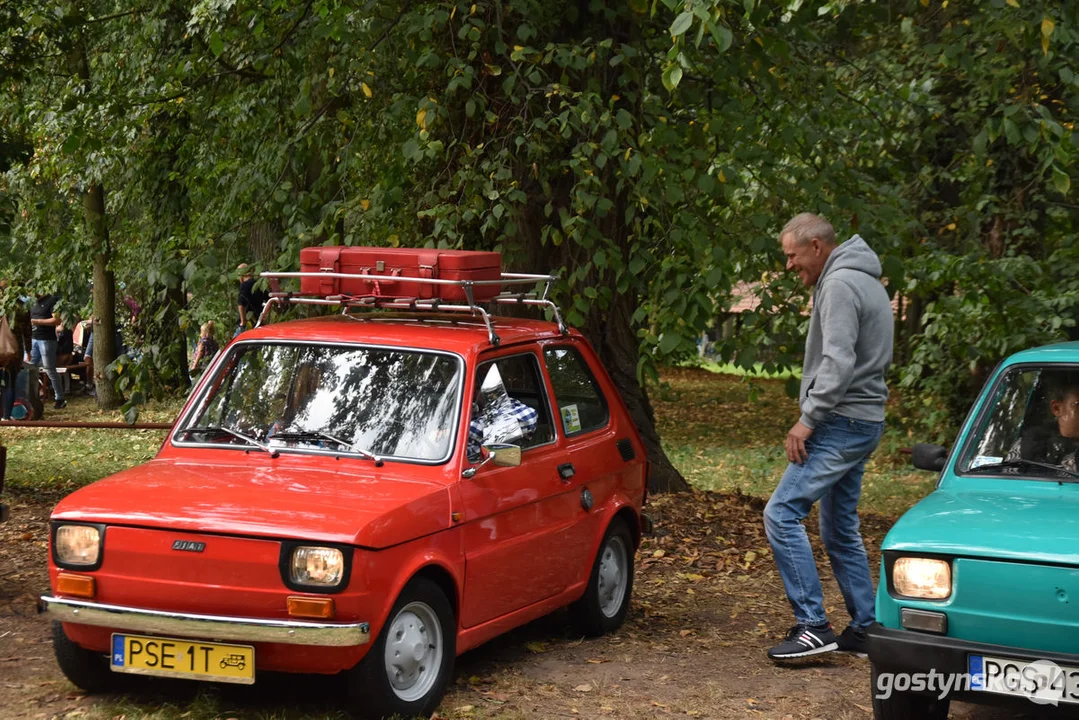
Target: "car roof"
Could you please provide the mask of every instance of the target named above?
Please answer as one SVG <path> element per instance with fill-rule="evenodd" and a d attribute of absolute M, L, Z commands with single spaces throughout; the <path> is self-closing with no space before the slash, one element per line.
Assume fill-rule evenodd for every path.
<path fill-rule="evenodd" d="M 1007 358 L 1006 364 L 1011 365 L 1019 363 L 1079 363 L 1079 341 L 1069 341 L 1032 348 L 1015 353 Z"/>
<path fill-rule="evenodd" d="M 363 343 L 449 351 L 466 356 L 492 347 L 486 326 L 480 319 L 445 314 L 434 317 L 427 316 L 407 317 L 371 313 L 346 315 L 338 314 L 312 318 L 271 323 L 243 333 L 236 340 L 283 340 L 290 341 Z M 556 339 L 563 336 L 555 323 L 538 320 L 492 316 L 493 328 L 500 341 L 499 347 L 542 339 Z M 580 336 L 576 330 L 570 330 L 569 335 Z"/>

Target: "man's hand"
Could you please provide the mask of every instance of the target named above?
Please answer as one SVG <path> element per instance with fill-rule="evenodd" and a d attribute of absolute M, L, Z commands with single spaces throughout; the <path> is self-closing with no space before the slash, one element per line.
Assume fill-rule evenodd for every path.
<path fill-rule="evenodd" d="M 808 456 L 805 446 L 805 442 L 812 435 L 813 430 L 802 423 L 799 420 L 789 431 L 785 441 L 785 450 L 789 461 L 793 463 L 800 464 L 804 463 Z"/>

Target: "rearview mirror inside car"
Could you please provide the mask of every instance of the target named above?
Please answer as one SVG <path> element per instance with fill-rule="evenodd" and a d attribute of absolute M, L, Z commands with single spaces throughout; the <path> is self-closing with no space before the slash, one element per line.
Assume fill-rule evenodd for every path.
<path fill-rule="evenodd" d="M 915 468 L 923 470 L 938 472 L 942 470 L 946 461 L 949 450 L 943 446 L 924 443 L 914 444 L 912 451 L 912 463 Z"/>

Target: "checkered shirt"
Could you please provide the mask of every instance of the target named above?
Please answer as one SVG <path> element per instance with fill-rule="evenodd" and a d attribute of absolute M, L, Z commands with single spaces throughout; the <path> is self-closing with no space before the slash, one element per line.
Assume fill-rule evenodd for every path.
<path fill-rule="evenodd" d="M 538 423 L 538 412 L 531 407 L 513 398 L 509 397 L 503 406 L 519 424 L 525 438 L 530 437 L 534 432 Z M 482 445 L 484 433 L 484 425 L 481 419 L 474 416 L 470 423 L 466 453 L 470 460 L 479 460 L 482 456 Z"/>

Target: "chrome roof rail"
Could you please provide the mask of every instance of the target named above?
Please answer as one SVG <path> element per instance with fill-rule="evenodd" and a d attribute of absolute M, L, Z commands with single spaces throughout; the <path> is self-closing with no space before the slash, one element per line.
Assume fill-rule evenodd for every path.
<path fill-rule="evenodd" d="M 487 285 L 512 286 L 543 285 L 542 291 L 514 292 L 501 292 L 486 302 L 493 304 L 511 304 L 551 308 L 560 333 L 567 335 L 568 331 L 559 308 L 549 297 L 552 285 L 558 278 L 553 275 L 502 273 L 500 280 L 446 280 L 442 279 L 329 272 L 315 272 L 262 272 L 261 277 L 266 278 L 270 287 L 270 296 L 259 317 L 256 327 L 265 325 L 273 308 L 284 310 L 293 304 L 304 305 L 338 306 L 344 315 L 355 309 L 384 309 L 422 313 L 429 317 L 437 315 L 449 318 L 466 313 L 483 321 L 491 344 L 496 346 L 500 343 L 491 313 L 474 299 L 474 287 Z M 298 278 L 327 278 L 356 279 L 392 287 L 395 281 L 442 286 L 461 287 L 467 304 L 448 303 L 438 298 L 422 298 L 370 295 L 357 295 L 341 294 L 325 296 L 282 291 L 280 281 Z"/>

